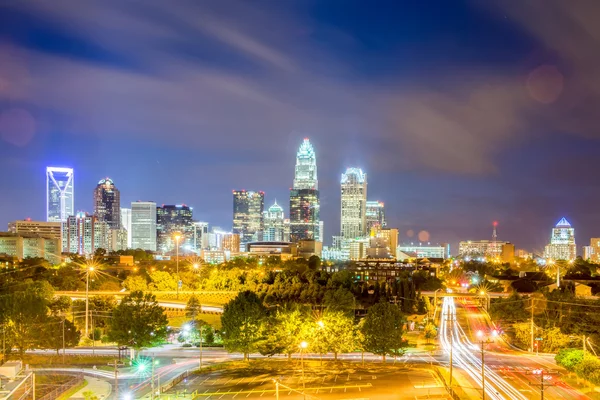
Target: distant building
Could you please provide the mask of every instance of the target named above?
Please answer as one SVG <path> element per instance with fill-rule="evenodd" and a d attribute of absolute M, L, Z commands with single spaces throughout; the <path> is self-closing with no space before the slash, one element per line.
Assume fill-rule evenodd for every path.
<path fill-rule="evenodd" d="M 369 233 L 374 226 L 379 226 L 385 229 L 386 225 L 384 203 L 379 201 L 367 201 L 365 210 L 366 218 L 366 229 Z"/>
<path fill-rule="evenodd" d="M 485 240 L 473 241 L 461 241 L 459 244 L 459 257 L 471 259 L 486 259 L 495 260 L 503 262 L 512 262 L 514 258 L 515 248 L 513 243 L 501 241 L 493 241 Z"/>
<path fill-rule="evenodd" d="M 145 202 L 140 201 L 131 203 L 131 224 L 132 248 L 153 251 L 157 251 L 156 205 L 154 202 Z"/>
<path fill-rule="evenodd" d="M 559 260 L 574 260 L 577 256 L 577 250 L 575 240 L 575 232 L 570 223 L 563 217 L 552 230 L 550 242 L 545 248 L 544 256 L 546 259 Z"/>
<path fill-rule="evenodd" d="M 322 226 L 320 218 L 320 207 L 317 175 L 316 154 L 309 139 L 304 139 L 297 153 L 293 186 L 290 192 L 290 240 L 295 241 L 307 239 L 312 239 L 322 242 Z"/>
<path fill-rule="evenodd" d="M 127 248 L 131 248 L 132 246 L 132 221 L 131 208 L 121 208 L 120 213 L 121 211 L 121 227 L 127 231 Z"/>
<path fill-rule="evenodd" d="M 33 235 L 37 235 L 42 237 L 62 240 L 62 226 L 61 222 L 32 221 L 31 219 L 27 219 L 23 220 L 19 220 L 8 223 L 8 231 L 12 233 Z"/>
<path fill-rule="evenodd" d="M 208 231 L 209 226 L 208 222 L 204 222 L 194 221 L 193 224 L 193 247 L 198 255 L 202 249 L 209 249 L 209 229 Z"/>
<path fill-rule="evenodd" d="M 107 249 L 109 251 L 115 251 L 126 250 L 128 247 L 127 243 L 128 239 L 128 233 L 125 229 L 121 228 L 122 229 L 109 229 L 109 241 Z"/>
<path fill-rule="evenodd" d="M 52 167 L 46 167 L 46 199 L 47 207 L 46 209 L 47 221 L 62 222 L 66 221 L 69 216 L 74 215 L 75 211 L 74 206 L 74 173 L 72 168 Z"/>
<path fill-rule="evenodd" d="M 0 254 L 2 254 L 20 259 L 31 258 L 43 258 L 51 263 L 56 264 L 60 263 L 61 259 L 62 244 L 60 238 L 54 237 L 45 237 L 36 234 L 24 233 L 0 232 Z"/>
<path fill-rule="evenodd" d="M 351 239 L 367 236 L 366 223 L 367 175 L 359 168 L 348 168 L 341 178 L 341 236 L 346 239 Z"/>
<path fill-rule="evenodd" d="M 110 228 L 107 222 L 101 221 L 95 216 L 87 214 L 79 211 L 76 215 L 67 217 L 67 222 L 63 223 L 62 244 L 62 250 L 66 253 L 73 253 L 88 256 L 92 255 L 99 248 L 109 250 L 110 244 Z"/>
<path fill-rule="evenodd" d="M 264 209 L 264 192 L 259 191 L 233 190 L 233 233 L 239 234 L 242 245 L 251 241 L 262 240 L 262 235 L 264 227 L 263 215 Z"/>
<path fill-rule="evenodd" d="M 276 201 L 264 214 L 263 218 L 264 222 L 263 241 L 268 242 L 280 242 L 289 240 L 289 234 L 286 239 L 284 211 L 282 207 L 278 205 Z"/>
<path fill-rule="evenodd" d="M 387 249 L 390 258 L 396 258 L 397 253 L 398 241 L 398 236 L 399 234 L 398 229 L 392 228 L 382 228 L 378 225 L 373 227 L 370 233 L 370 236 L 376 238 L 383 239 Z M 377 241 L 373 243 L 381 243 Z"/>
<path fill-rule="evenodd" d="M 101 179 L 94 190 L 93 198 L 94 202 L 94 214 L 99 220 L 107 223 L 111 229 L 121 229 L 120 191 L 115 186 L 112 180 L 108 178 Z"/>
<path fill-rule="evenodd" d="M 239 253 L 241 244 L 240 243 L 240 236 L 235 233 L 228 233 L 223 235 L 221 245 L 221 250 L 226 251 L 230 253 Z"/>
<path fill-rule="evenodd" d="M 181 205 L 163 205 L 156 208 L 157 251 L 164 253 L 175 252 L 177 243 L 175 238 L 176 234 L 181 236 L 178 243 L 180 253 L 186 253 L 194 250 L 193 208 L 183 204 Z"/>
<path fill-rule="evenodd" d="M 421 243 L 417 244 L 411 243 L 409 244 L 403 244 L 398 247 L 398 251 L 410 255 L 414 255 L 414 258 L 435 258 L 446 259 L 450 257 L 450 248 L 449 244 L 444 243 L 437 245 L 432 245 L 429 243 L 423 244 Z"/>
<path fill-rule="evenodd" d="M 590 246 L 584 246 L 584 250 L 583 259 L 595 263 L 600 263 L 600 238 L 590 238 Z"/>

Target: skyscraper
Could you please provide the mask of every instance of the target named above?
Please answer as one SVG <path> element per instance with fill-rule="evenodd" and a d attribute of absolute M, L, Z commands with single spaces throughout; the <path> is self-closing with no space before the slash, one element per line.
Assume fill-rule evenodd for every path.
<path fill-rule="evenodd" d="M 157 246 L 157 250 L 163 253 L 173 252 L 176 248 L 176 243 L 174 235 L 179 233 L 182 237 L 179 241 L 179 252 L 188 252 L 193 251 L 194 241 L 193 208 L 183 204 L 184 205 L 164 205 L 157 207 L 156 212 Z"/>
<path fill-rule="evenodd" d="M 561 219 L 552 230 L 550 242 L 545 248 L 544 257 L 553 260 L 573 260 L 577 257 L 574 228 L 572 228 L 570 223 L 564 218 Z"/>
<path fill-rule="evenodd" d="M 264 227 L 263 215 L 264 209 L 264 192 L 260 191 L 258 192 L 242 190 L 233 190 L 233 233 L 240 235 L 241 246 L 253 241 L 258 241 L 262 240 L 262 234 Z"/>
<path fill-rule="evenodd" d="M 352 239 L 360 237 L 365 237 L 367 233 L 366 226 L 366 219 L 367 177 L 360 168 L 349 168 L 342 174 L 341 183 L 341 234 L 344 239 Z"/>
<path fill-rule="evenodd" d="M 132 248 L 152 251 L 156 251 L 157 246 L 157 242 L 156 238 L 157 234 L 156 223 L 156 203 L 152 202 L 145 202 L 139 201 L 131 203 L 131 214 Z"/>
<path fill-rule="evenodd" d="M 129 208 L 121 208 L 121 227 L 127 231 L 127 247 L 130 248 L 132 247 L 132 232 L 131 209 Z"/>
<path fill-rule="evenodd" d="M 70 215 L 74 215 L 74 174 L 72 168 L 52 167 L 46 167 L 46 186 L 47 208 L 46 212 L 47 216 L 47 221 L 54 221 L 65 222 Z"/>
<path fill-rule="evenodd" d="M 94 253 L 99 248 L 110 250 L 110 229 L 107 222 L 101 221 L 95 216 L 90 215 L 83 212 L 79 212 L 75 215 L 69 216 L 63 224 L 63 231 L 62 235 L 63 245 L 63 252 L 74 253 L 88 256 Z"/>
<path fill-rule="evenodd" d="M 107 222 L 111 229 L 120 229 L 121 225 L 120 194 L 119 190 L 115 186 L 112 180 L 108 178 L 101 179 L 94 190 L 94 214 L 100 221 Z"/>
<path fill-rule="evenodd" d="M 285 241 L 285 234 L 284 209 L 275 202 L 268 210 L 264 212 L 264 222 L 263 241 Z"/>
<path fill-rule="evenodd" d="M 372 228 L 378 225 L 381 229 L 386 227 L 385 211 L 384 208 L 384 203 L 379 201 L 366 201 L 366 228 L 367 234 L 370 234 Z"/>
<path fill-rule="evenodd" d="M 313 239 L 321 241 L 320 215 L 320 209 L 316 160 L 316 154 L 309 140 L 305 138 L 298 151 L 296 159 L 295 176 L 293 183 L 293 187 L 290 191 L 290 240 L 295 241 L 306 239 Z"/>

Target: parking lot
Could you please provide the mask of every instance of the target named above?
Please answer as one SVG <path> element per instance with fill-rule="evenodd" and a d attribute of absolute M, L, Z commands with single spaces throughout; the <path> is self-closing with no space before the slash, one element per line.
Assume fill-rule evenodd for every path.
<path fill-rule="evenodd" d="M 410 399 L 431 398 L 442 399 L 447 398 L 442 384 L 430 371 L 422 369 L 409 369 L 395 368 L 391 370 L 372 371 L 366 370 L 356 370 L 349 372 L 305 371 L 303 380 L 301 370 L 291 369 L 278 374 L 270 372 L 248 375 L 246 370 L 222 371 L 192 376 L 164 394 L 163 398 L 218 400 L 243 399 L 275 399 L 277 390 L 275 380 L 279 382 L 279 398 L 289 400 L 303 399 L 303 385 L 307 399 L 358 399 L 362 400 L 373 399 Z"/>

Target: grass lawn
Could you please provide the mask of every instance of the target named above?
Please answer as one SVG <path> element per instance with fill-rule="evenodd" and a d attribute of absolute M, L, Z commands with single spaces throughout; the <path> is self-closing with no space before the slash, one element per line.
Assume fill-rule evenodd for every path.
<path fill-rule="evenodd" d="M 561 379 L 570 386 L 583 393 L 589 398 L 595 400 L 600 400 L 600 392 L 595 391 L 595 386 L 590 384 L 584 380 L 578 379 L 574 374 L 565 375 L 561 376 Z"/>
<path fill-rule="evenodd" d="M 26 354 L 21 358 L 17 356 L 11 357 L 14 359 L 21 359 L 23 363 L 31 366 L 40 368 L 49 367 L 65 366 L 70 367 L 74 366 L 89 367 L 96 365 L 98 367 L 106 365 L 109 362 L 115 359 L 115 355 L 108 355 L 104 356 L 98 355 L 94 356 L 90 355 L 66 355 L 64 364 L 62 355 L 57 356 L 54 352 L 47 355 L 35 354 Z"/>

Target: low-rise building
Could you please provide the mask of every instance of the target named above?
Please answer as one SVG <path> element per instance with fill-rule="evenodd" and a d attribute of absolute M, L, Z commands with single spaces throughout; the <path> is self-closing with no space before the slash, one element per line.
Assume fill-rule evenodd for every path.
<path fill-rule="evenodd" d="M 29 258 L 43 258 L 54 264 L 61 263 L 61 241 L 57 238 L 48 238 L 33 234 L 26 234 L 6 232 L 0 232 L 0 254 L 3 254 L 20 259 Z"/>
<path fill-rule="evenodd" d="M 476 241 L 468 240 L 470 241 L 461 241 L 459 244 L 459 256 L 465 258 L 480 259 L 488 259 L 503 262 L 511 262 L 514 260 L 515 246 L 510 242 L 482 240 Z"/>
<path fill-rule="evenodd" d="M 414 254 L 414 257 L 419 258 L 437 258 L 446 259 L 450 257 L 450 248 L 449 244 L 445 243 L 437 244 L 433 245 L 429 242 L 425 244 L 423 243 L 414 244 L 416 243 L 405 243 L 398 246 L 398 253 L 401 252 L 405 254 L 410 255 Z M 400 260 L 400 257 L 397 258 Z"/>

